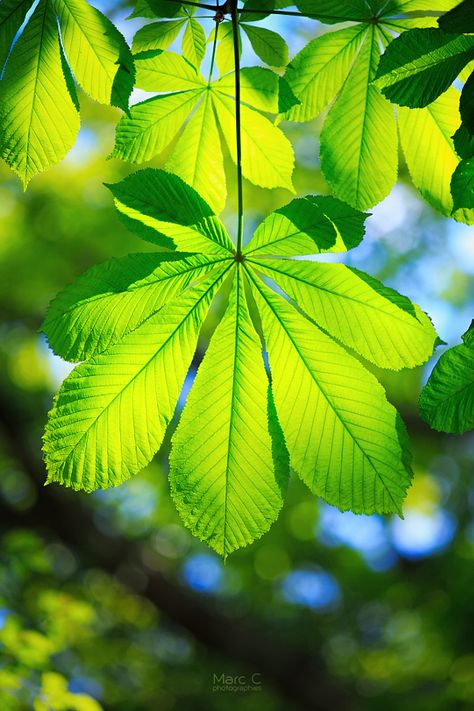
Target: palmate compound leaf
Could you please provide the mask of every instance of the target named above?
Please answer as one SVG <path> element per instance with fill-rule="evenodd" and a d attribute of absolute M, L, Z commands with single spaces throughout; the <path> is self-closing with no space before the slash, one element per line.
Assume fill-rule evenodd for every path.
<path fill-rule="evenodd" d="M 446 351 L 437 362 L 420 397 L 420 413 L 423 418 L 435 430 L 456 434 L 461 434 L 474 428 L 474 328 L 472 322 L 469 329 L 463 336 L 463 344 L 454 347 Z"/>
<path fill-rule="evenodd" d="M 336 17 L 339 9 L 343 18 L 358 24 L 320 35 L 309 43 L 288 65 L 285 78 L 300 103 L 281 115 L 291 121 L 309 121 L 326 107 L 330 108 L 322 129 L 320 154 L 322 171 L 336 195 L 358 209 L 368 209 L 388 195 L 397 178 L 398 156 L 397 116 L 395 110 L 373 82 L 383 47 L 390 47 L 394 34 L 413 27 L 437 26 L 433 12 L 448 10 L 455 4 L 448 0 L 429 4 L 421 0 L 383 2 L 376 0 L 367 4 L 328 2 L 326 11 Z M 429 124 L 441 122 L 430 134 L 430 157 L 423 158 L 423 170 L 410 170 L 414 184 L 427 200 L 446 215 L 452 214 L 452 200 L 448 189 L 450 177 L 446 172 L 451 162 L 445 159 L 449 152 L 445 136 L 445 119 L 438 111 L 430 114 L 427 107 L 420 116 Z M 450 124 L 458 121 L 458 107 L 454 105 L 450 107 Z M 408 163 L 415 163 L 415 156 L 406 155 Z M 318 2 L 306 4 L 316 10 Z M 465 213 L 455 215 L 457 219 L 464 219 Z M 432 162 L 431 156 L 442 156 Z"/>
<path fill-rule="evenodd" d="M 209 84 L 186 59 L 174 52 L 158 51 L 136 55 L 137 77 L 138 86 L 148 91 L 157 90 L 173 93 L 161 94 L 131 107 L 129 116 L 124 116 L 117 125 L 115 147 L 112 156 L 139 163 L 149 160 L 165 149 L 178 134 L 183 123 L 188 120 L 169 157 L 166 167 L 183 178 L 202 195 L 218 214 L 223 209 L 226 197 L 224 159 L 219 132 L 221 128 L 231 156 L 235 162 L 235 129 L 233 89 L 228 77 Z M 281 130 L 257 110 L 243 104 L 242 109 L 243 150 L 242 161 L 243 176 L 253 183 L 267 188 L 282 187 L 293 190 L 291 177 L 294 165 L 293 148 Z M 261 91 L 257 81 L 243 69 L 242 101 L 264 111 L 277 112 L 280 106 L 280 81 L 269 81 L 266 74 Z"/>
<path fill-rule="evenodd" d="M 126 110 L 134 81 L 133 58 L 123 37 L 108 19 L 84 0 L 41 0 L 35 7 L 33 2 L 17 3 L 18 9 L 6 19 L 4 14 L 14 3 L 3 3 L 0 12 L 0 52 L 2 60 L 9 54 L 0 84 L 0 155 L 19 176 L 25 188 L 33 176 L 61 160 L 73 145 L 79 128 L 78 106 L 73 77 L 91 97 L 102 103 L 115 105 Z M 34 10 L 12 47 L 9 46 L 19 31 L 25 16 L 25 8 Z"/>
<path fill-rule="evenodd" d="M 49 481 L 87 490 L 116 485 L 137 473 L 159 449 L 195 350 L 200 328 L 215 294 L 228 275 L 232 280 L 231 294 L 223 319 L 217 327 L 193 385 L 172 444 L 170 480 L 172 494 L 185 524 L 223 556 L 261 536 L 276 518 L 283 501 L 289 463 L 313 491 L 334 505 L 362 513 L 399 512 L 411 475 L 405 428 L 377 381 L 344 346 L 359 352 L 383 368 L 398 368 L 422 363 L 430 356 L 437 337 L 428 319 L 410 301 L 363 273 L 339 265 L 281 259 L 288 256 L 351 249 L 362 240 L 365 215 L 331 197 L 311 196 L 297 200 L 264 219 L 239 261 L 224 227 L 199 195 L 172 173 L 146 169 L 111 187 L 118 208 L 139 236 L 180 252 L 134 255 L 95 267 L 55 299 L 43 327 L 52 346 L 62 357 L 85 359 L 64 382 L 50 414 L 43 441 Z M 270 390 L 261 344 L 249 313 L 245 285 L 252 291 L 263 327 L 264 348 L 268 354 L 272 381 Z M 268 288 L 260 277 L 268 275 L 295 300 L 300 310 Z"/>

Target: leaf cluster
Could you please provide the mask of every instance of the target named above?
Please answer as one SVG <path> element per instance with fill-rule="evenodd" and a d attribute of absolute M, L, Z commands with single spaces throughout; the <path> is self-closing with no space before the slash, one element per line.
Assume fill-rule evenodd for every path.
<path fill-rule="evenodd" d="M 409 300 L 367 274 L 340 264 L 314 260 L 314 255 L 346 252 L 362 242 L 366 210 L 386 197 L 397 180 L 399 140 L 414 184 L 431 205 L 460 221 L 473 222 L 471 76 L 461 94 L 452 84 L 474 58 L 474 46 L 464 14 L 467 2 L 443 16 L 438 28 L 432 13 L 455 7 L 452 0 L 429 4 L 424 0 L 302 0 L 296 4 L 299 14 L 344 27 L 319 34 L 290 61 L 286 40 L 259 23 L 273 12 L 294 14 L 287 1 L 231 3 L 214 12 L 215 28 L 207 37 L 192 5 L 171 0 L 137 0 L 132 16 L 151 20 L 135 34 L 131 51 L 112 23 L 84 0 L 41 0 L 37 3 L 5 1 L 0 7 L 0 58 L 3 66 L 0 147 L 3 157 L 25 183 L 68 153 L 80 126 L 76 83 L 95 100 L 121 108 L 112 157 L 143 164 L 166 152 L 165 170 L 145 169 L 110 187 L 120 218 L 132 232 L 156 246 L 157 252 L 132 254 L 92 268 L 53 300 L 43 327 L 52 349 L 64 359 L 80 363 L 62 385 L 48 420 L 43 443 L 49 481 L 88 491 L 118 485 L 143 469 L 161 446 L 184 386 L 188 386 L 201 328 L 211 309 L 225 300 L 225 310 L 197 372 L 173 438 L 169 481 L 176 508 L 191 531 L 224 556 L 260 537 L 279 515 L 291 467 L 316 495 L 333 505 L 359 513 L 399 513 L 412 476 L 406 428 L 370 368 L 409 369 L 428 361 L 439 341 L 428 316 Z M 326 111 L 321 137 L 321 169 L 336 197 L 311 195 L 293 200 L 269 215 L 242 249 L 242 177 L 261 187 L 293 189 L 294 152 L 280 122 L 309 120 Z M 220 217 L 227 200 L 225 152 L 237 166 L 239 201 L 237 240 L 232 239 Z M 456 423 L 469 421 L 460 397 L 461 416 L 438 406 L 436 384 L 450 371 L 452 356 L 444 356 L 422 401 L 422 411 Z M 239 67 L 244 36 L 265 66 Z M 153 95 L 128 108 L 134 86 Z M 211 57 L 208 77 L 200 71 L 209 46 Z"/>
<path fill-rule="evenodd" d="M 465 0 L 440 18 L 437 28 L 412 30 L 402 35 L 386 50 L 378 69 L 376 83 L 387 98 L 399 105 L 418 110 L 427 107 L 432 110 L 433 105 L 449 92 L 454 81 L 460 75 L 465 83 L 459 101 L 459 111 L 462 121 L 453 138 L 456 151 L 462 159 L 454 172 L 451 182 L 451 190 L 453 202 L 452 215 L 464 214 L 466 221 L 471 222 L 474 214 L 474 97 L 474 72 L 470 71 L 474 58 L 474 14 L 472 2 Z"/>

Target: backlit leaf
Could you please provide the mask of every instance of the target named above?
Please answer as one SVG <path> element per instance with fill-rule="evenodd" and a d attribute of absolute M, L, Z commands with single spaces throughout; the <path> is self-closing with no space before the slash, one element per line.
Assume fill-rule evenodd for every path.
<path fill-rule="evenodd" d="M 247 307 L 242 274 L 237 270 L 227 310 L 214 335 L 200 367 L 176 432 L 170 457 L 170 485 L 173 498 L 185 524 L 197 535 L 223 556 L 250 543 L 265 533 L 277 517 L 282 506 L 289 472 L 274 456 L 274 448 L 285 447 L 280 433 L 280 443 L 273 443 L 269 419 L 271 415 L 270 409 L 268 380 L 262 357 L 261 343 L 252 323 Z M 213 425 L 211 432 L 207 424 L 211 421 Z"/>
<path fill-rule="evenodd" d="M 421 394 L 420 401 L 420 414 L 430 425 L 435 430 L 457 434 L 461 434 L 474 428 L 474 347 L 473 328 L 472 324 L 463 337 L 463 343 L 448 350 L 443 354 L 435 366 L 427 383 Z"/>

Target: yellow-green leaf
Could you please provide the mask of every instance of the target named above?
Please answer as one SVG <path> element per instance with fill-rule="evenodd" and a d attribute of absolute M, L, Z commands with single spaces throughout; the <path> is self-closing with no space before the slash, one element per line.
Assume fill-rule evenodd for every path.
<path fill-rule="evenodd" d="M 265 533 L 277 517 L 282 506 L 289 471 L 274 456 L 283 446 L 281 434 L 279 443 L 273 441 L 270 419 L 269 387 L 262 356 L 262 346 L 249 315 L 240 267 L 236 273 L 227 310 L 214 335 L 198 372 L 173 440 L 173 446 L 170 458 L 170 485 L 173 498 L 184 523 L 192 532 L 225 557 L 233 551 L 250 543 Z"/>

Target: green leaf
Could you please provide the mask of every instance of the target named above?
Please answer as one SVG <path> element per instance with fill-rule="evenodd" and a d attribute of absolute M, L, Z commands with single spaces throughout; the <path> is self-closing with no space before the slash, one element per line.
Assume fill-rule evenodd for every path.
<path fill-rule="evenodd" d="M 221 127 L 234 163 L 236 159 L 235 122 L 235 101 L 227 96 L 227 92 L 235 94 L 235 77 L 234 73 L 208 86 L 204 80 L 186 60 L 174 53 L 157 51 L 138 55 L 136 60 L 138 77 L 142 87 L 148 90 L 179 86 L 188 90 L 168 95 L 159 95 L 132 107 L 129 116 L 124 116 L 117 125 L 114 156 L 137 162 L 149 160 L 168 146 L 186 118 L 190 117 L 166 164 L 167 168 L 176 173 L 203 195 L 216 212 L 222 212 L 226 198 L 226 181 L 219 132 Z M 285 187 L 292 190 L 291 178 L 294 165 L 294 157 L 291 145 L 279 128 L 255 111 L 242 105 L 243 129 L 243 173 L 246 178 L 263 187 Z M 279 111 L 281 79 L 268 70 L 254 68 L 243 71 L 243 91 L 242 100 L 256 103 L 262 109 Z M 253 89 L 258 77 L 264 78 L 265 83 L 261 92 Z M 196 102 L 205 92 L 203 101 L 192 114 Z"/>
<path fill-rule="evenodd" d="M 52 301 L 42 328 L 53 351 L 68 361 L 76 362 L 87 359 L 107 349 L 174 298 L 196 280 L 215 268 L 223 260 L 197 255 L 154 253 L 150 254 L 132 254 L 120 259 L 114 259 L 91 268 L 63 291 Z"/>
<path fill-rule="evenodd" d="M 364 222 L 367 216 L 336 199 L 328 196 L 308 196 L 293 201 L 272 213 L 258 226 L 251 241 L 244 251 L 246 255 L 258 256 L 268 254 L 279 256 L 294 256 L 319 253 L 329 251 L 334 252 L 345 251 L 358 245 L 364 236 Z"/>
<path fill-rule="evenodd" d="M 423 419 L 434 429 L 439 431 L 457 434 L 461 434 L 474 428 L 474 330 L 472 322 L 470 327 L 463 337 L 464 343 L 448 350 L 443 354 L 435 366 L 427 383 L 420 396 L 420 413 Z"/>
<path fill-rule="evenodd" d="M 116 206 L 120 213 L 126 216 L 129 227 L 141 237 L 162 246 L 168 247 L 173 246 L 180 251 L 227 255 L 233 250 L 233 244 L 223 225 L 200 195 L 177 176 L 162 170 L 145 169 L 127 177 L 119 183 L 108 186 L 114 197 Z"/>
<path fill-rule="evenodd" d="M 137 87 L 147 91 L 173 92 L 206 87 L 204 79 L 184 57 L 176 53 L 169 51 L 156 50 L 135 55 L 135 59 L 137 74 Z"/>
<path fill-rule="evenodd" d="M 176 2 L 173 0 L 145 0 L 155 15 L 159 17 L 168 18 L 185 15 L 186 11 L 183 4 Z"/>
<path fill-rule="evenodd" d="M 459 93 L 455 88 L 451 88 L 426 108 L 418 109 L 409 109 L 404 107 L 398 108 L 400 138 L 407 165 L 414 184 L 427 201 L 446 215 L 450 215 L 453 208 L 450 186 L 451 177 L 460 160 L 455 152 L 452 137 L 459 125 L 458 105 L 459 101 Z"/>
<path fill-rule="evenodd" d="M 438 29 L 415 29 L 403 34 L 389 45 L 381 59 L 376 78 L 376 83 L 386 97 L 395 103 L 414 108 L 424 107 L 431 103 L 449 88 L 464 66 L 474 58 L 474 37 L 446 34 Z"/>
<path fill-rule="evenodd" d="M 268 188 L 283 187 L 293 192 L 292 177 L 294 162 L 294 156 L 291 144 L 281 131 L 266 118 L 257 112 L 245 106 L 241 106 L 242 134 L 242 169 L 244 177 L 259 186 Z M 219 122 L 232 158 L 236 163 L 235 116 L 235 102 L 221 94 L 213 91 L 213 100 Z"/>
<path fill-rule="evenodd" d="M 349 21 L 362 21 L 370 17 L 371 13 L 369 6 L 365 0 L 299 0 L 296 5 L 302 14 L 306 14 L 319 19 L 323 22 L 328 23 L 333 23 Z"/>
<path fill-rule="evenodd" d="M 2 82 L 2 99 L 0 109 L 0 144 L 1 156 L 20 177 L 25 188 L 34 175 L 63 159 L 74 143 L 79 129 L 79 117 L 73 100 L 70 95 L 64 74 L 55 13 L 50 0 L 41 0 L 16 43 L 9 58 Z"/>
<path fill-rule="evenodd" d="M 216 52 L 216 63 L 221 75 L 223 75 L 233 70 L 235 65 L 234 50 L 234 45 L 232 25 L 229 21 L 219 26 L 217 51 Z M 239 32 L 239 56 L 241 57 L 242 53 L 241 38 Z M 210 38 L 210 39 L 214 40 L 214 32 L 212 32 Z"/>
<path fill-rule="evenodd" d="M 244 3 L 244 11 L 240 13 L 239 17 L 241 22 L 252 22 L 261 20 L 269 16 L 275 8 L 276 4 L 275 0 L 265 0 L 265 10 L 269 11 L 256 12 L 261 9 L 262 4 L 262 0 L 246 0 Z"/>
<path fill-rule="evenodd" d="M 280 35 L 273 31 L 263 27 L 241 24 L 247 36 L 256 55 L 265 63 L 273 67 L 283 67 L 288 64 L 289 56 L 288 48 L 286 42 Z"/>
<path fill-rule="evenodd" d="M 393 107 L 378 91 L 371 82 L 375 74 L 380 55 L 379 42 L 375 28 L 372 27 L 337 101 L 331 109 L 325 122 L 321 135 L 321 166 L 325 177 L 337 196 L 356 208 L 364 210 L 382 200 L 390 191 L 397 179 L 398 145 L 397 131 Z"/>
<path fill-rule="evenodd" d="M 375 378 L 334 339 L 383 367 L 397 368 L 419 364 L 431 354 L 436 336 L 428 318 L 407 299 L 362 272 L 337 264 L 284 260 L 279 253 L 280 245 L 309 241 L 320 251 L 349 249 L 361 241 L 365 215 L 329 196 L 311 196 L 291 203 L 265 219 L 242 258 L 237 260 L 235 249 L 221 222 L 202 198 L 176 175 L 157 170 L 144 170 L 111 187 L 118 208 L 138 234 L 160 245 L 196 253 L 130 255 L 94 268 L 58 296 L 51 306 L 43 327 L 53 348 L 65 358 L 86 358 L 65 381 L 51 411 L 43 441 L 49 481 L 87 490 L 120 484 L 147 464 L 160 446 L 194 352 L 200 329 L 212 300 L 231 271 L 235 274 L 229 302 L 199 369 L 173 441 L 170 481 L 177 507 L 187 527 L 224 556 L 262 535 L 276 518 L 283 502 L 290 464 L 313 491 L 332 504 L 361 513 L 401 512 L 401 504 L 412 476 L 405 427 Z M 248 277 L 258 311 L 272 378 L 270 389 L 260 341 L 250 317 L 244 283 Z M 295 307 L 270 290 L 257 274 L 273 280 L 295 300 Z M 258 259 L 258 245 L 276 259 Z"/>
<path fill-rule="evenodd" d="M 300 103 L 285 78 L 266 68 L 260 67 L 243 67 L 240 71 L 241 101 L 262 112 L 275 113 L 282 113 Z M 235 98 L 235 72 L 230 72 L 213 83 L 213 90 Z"/>
<path fill-rule="evenodd" d="M 283 300 L 252 276 L 253 293 L 259 307 L 270 365 L 276 407 L 290 456 L 291 465 L 313 492 L 342 510 L 350 509 L 356 513 L 401 512 L 401 505 L 411 480 L 406 441 L 406 433 L 397 412 L 387 401 L 383 389 L 372 375 L 358 362 L 315 325 L 310 323 Z"/>
<path fill-rule="evenodd" d="M 453 211 L 454 215 L 458 210 L 474 210 L 474 158 L 462 160 L 457 167 L 452 177 L 451 184 L 451 188 L 453 199 Z M 472 221 L 474 223 L 474 211 Z"/>
<path fill-rule="evenodd" d="M 437 335 L 428 317 L 417 307 L 396 292 L 383 286 L 380 282 L 342 264 L 318 263 L 278 259 L 280 260 L 260 260 L 254 263 L 254 267 L 274 280 L 300 307 L 312 319 L 331 336 L 379 367 L 397 370 L 414 367 L 423 363 L 432 355 Z"/>
<path fill-rule="evenodd" d="M 455 33 L 474 33 L 474 7 L 471 0 L 464 0 L 461 3 L 441 17 L 438 22 L 440 28 L 446 32 Z"/>
<path fill-rule="evenodd" d="M 279 256 L 295 256 L 305 254 L 315 254 L 329 250 L 336 244 L 337 234 L 334 226 L 314 199 L 310 196 L 303 198 L 299 198 L 270 214 L 258 227 L 250 243 L 245 249 L 245 255 L 273 254 Z"/>
<path fill-rule="evenodd" d="M 156 18 L 156 16 L 147 0 L 135 0 L 135 5 L 134 9 L 130 15 L 126 19 L 128 20 L 136 18 L 145 18 L 149 19 Z"/>
<path fill-rule="evenodd" d="M 210 91 L 207 91 L 203 100 L 186 126 L 166 165 L 167 169 L 177 174 L 188 184 L 198 191 L 214 210 L 219 214 L 225 206 L 226 190 L 226 179 L 224 167 L 224 159 Z"/>
<path fill-rule="evenodd" d="M 189 91 L 158 95 L 135 105 L 130 110 L 128 116 L 124 115 L 118 123 L 116 129 L 114 152 L 110 156 L 136 163 L 141 163 L 149 160 L 165 149 L 178 133 L 180 128 L 194 108 L 201 97 L 203 90 L 197 89 Z"/>
<path fill-rule="evenodd" d="M 79 365 L 63 383 L 48 419 L 44 437 L 44 452 L 48 470 L 48 482 L 59 482 L 66 486 L 87 491 L 118 485 L 135 474 L 149 462 L 160 447 L 196 347 L 199 331 L 214 295 L 221 283 L 225 272 L 221 268 L 221 274 L 209 276 L 205 281 L 182 294 L 165 308 L 150 317 L 118 343 L 91 360 Z M 170 361 L 174 367 L 170 373 Z"/>
<path fill-rule="evenodd" d="M 84 0 L 53 0 L 61 28 L 61 36 L 66 55 L 76 80 L 91 97 L 102 103 L 114 105 L 127 110 L 129 97 L 133 88 L 135 75 L 132 55 L 123 37 L 110 20 Z"/>
<path fill-rule="evenodd" d="M 283 447 L 282 437 L 274 444 L 269 423 L 269 388 L 263 360 L 261 343 L 249 315 L 240 267 L 236 272 L 228 308 L 211 341 L 192 388 L 175 434 L 170 459 L 170 486 L 173 499 L 185 525 L 196 535 L 224 557 L 262 536 L 276 519 L 282 506 L 289 470 L 274 460 L 274 446 Z M 212 421 L 212 431 L 207 425 Z"/>
<path fill-rule="evenodd" d="M 245 67 L 240 70 L 241 101 L 260 111 L 272 113 L 279 113 L 280 89 L 280 77 L 275 73 L 269 69 L 261 67 Z M 213 90 L 235 98 L 235 72 L 230 72 L 213 83 Z"/>
<path fill-rule="evenodd" d="M 150 23 L 139 29 L 133 39 L 132 47 L 134 52 L 138 53 L 153 50 L 167 50 L 177 37 L 185 22 L 184 19 L 166 21 Z"/>
<path fill-rule="evenodd" d="M 465 126 L 471 134 L 474 134 L 474 71 L 466 82 L 461 93 L 460 106 L 460 113 L 462 121 Z"/>
<path fill-rule="evenodd" d="M 285 74 L 285 78 L 296 97 L 300 100 L 301 104 L 294 107 L 284 115 L 290 121 L 306 121 L 315 117 L 339 92 L 345 81 L 358 52 L 366 31 L 365 27 L 361 25 L 325 34 L 313 40 L 303 48 L 289 64 Z"/>
<path fill-rule="evenodd" d="M 455 6 L 459 0 L 389 0 L 389 2 L 379 2 L 383 7 L 380 15 L 384 24 L 397 32 L 413 28 L 418 28 L 437 27 L 437 22 L 440 15 Z"/>
<path fill-rule="evenodd" d="M 461 158 L 469 158 L 474 157 L 474 133 L 469 132 L 467 128 L 464 124 L 460 126 L 453 136 L 453 141 L 456 152 Z"/>
<path fill-rule="evenodd" d="M 197 21 L 191 18 L 187 23 L 183 38 L 183 56 L 197 69 L 199 69 L 205 54 L 206 48 L 206 37 L 201 24 Z"/>
<path fill-rule="evenodd" d="M 3 70 L 5 63 L 10 52 L 12 43 L 24 20 L 31 5 L 31 0 L 4 0 L 0 5 L 0 75 Z"/>

